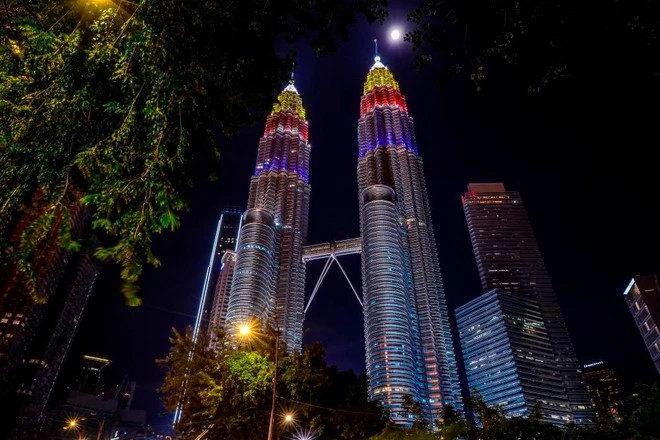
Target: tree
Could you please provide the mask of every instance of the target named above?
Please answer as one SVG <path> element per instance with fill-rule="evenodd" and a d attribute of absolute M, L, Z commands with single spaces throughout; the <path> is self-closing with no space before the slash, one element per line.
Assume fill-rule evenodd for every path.
<path fill-rule="evenodd" d="M 624 423 L 628 428 L 635 439 L 642 440 L 660 439 L 660 405 L 660 380 L 652 384 L 641 384 L 637 385 L 632 393 L 626 401 L 622 413 Z"/>
<path fill-rule="evenodd" d="M 453 440 L 461 438 L 471 438 L 470 434 L 475 428 L 472 420 L 467 420 L 457 411 L 453 405 L 449 404 L 443 406 L 440 420 L 437 424 L 441 437 L 446 440 Z"/>
<path fill-rule="evenodd" d="M 432 433 L 426 430 L 415 428 L 408 428 L 398 427 L 390 423 L 379 435 L 370 438 L 370 440 L 436 440 L 440 438 L 438 434 Z"/>
<path fill-rule="evenodd" d="M 187 207 L 186 191 L 192 183 L 194 160 L 219 158 L 218 139 L 234 134 L 243 126 L 262 116 L 291 70 L 294 53 L 281 52 L 275 43 L 277 38 L 292 42 L 304 37 L 321 53 L 335 49 L 337 38 L 348 38 L 348 27 L 359 13 L 372 20 L 384 17 L 383 0 L 349 0 L 342 2 L 326 0 L 227 1 L 213 0 L 143 0 L 139 2 L 90 0 L 69 3 L 56 0 L 5 1 L 0 11 L 4 24 L 0 29 L 0 179 L 0 261 L 7 261 L 30 277 L 29 261 L 53 227 L 53 219 L 69 218 L 71 205 L 63 202 L 74 194 L 77 202 L 90 208 L 92 227 L 101 233 L 105 245 L 95 255 L 123 266 L 124 292 L 130 305 L 138 305 L 137 282 L 145 263 L 157 266 L 160 260 L 151 251 L 153 236 L 180 226 L 179 213 Z M 8 240 L 20 213 L 26 210 L 40 212 L 28 229 L 15 240 Z M 75 247 L 70 222 L 64 221 L 57 233 L 62 246 Z"/>
<path fill-rule="evenodd" d="M 203 331 L 194 344 L 190 328 L 185 335 L 173 330 L 169 355 L 158 362 L 167 369 L 164 383 L 160 390 L 167 409 L 174 411 L 183 398 L 183 416 L 177 428 L 183 439 L 194 438 L 206 429 L 208 439 L 252 439 L 266 436 L 271 408 L 271 390 L 274 367 L 274 341 L 268 332 L 249 344 L 241 343 L 236 346 L 228 341 L 221 331 L 217 336 L 217 351 L 208 348 L 208 336 Z M 277 411 L 279 421 L 284 412 L 292 412 L 297 426 L 311 429 L 319 439 L 363 439 L 381 431 L 386 417 L 377 402 L 368 402 L 365 375 L 358 377 L 351 371 L 344 372 L 327 365 L 323 348 L 319 343 L 312 343 L 301 354 L 287 355 L 283 346 L 278 370 Z M 296 426 L 277 423 L 277 434 L 284 434 Z"/>
<path fill-rule="evenodd" d="M 578 70 L 588 68 L 594 74 L 607 75 L 607 71 L 627 72 L 641 81 L 657 83 L 660 65 L 654 54 L 658 52 L 660 21 L 660 8 L 656 2 L 645 0 L 618 1 L 608 0 L 596 4 L 572 0 L 535 0 L 522 2 L 506 0 L 485 1 L 481 0 L 426 0 L 408 16 L 415 28 L 406 36 L 417 55 L 418 65 L 425 65 L 437 56 L 445 66 L 440 80 L 445 81 L 454 74 L 466 70 L 479 90 L 492 74 L 493 66 L 502 62 L 510 64 L 521 77 L 530 92 L 537 93 L 558 80 L 569 77 Z M 598 68 L 603 57 L 611 54 L 615 46 L 626 53 L 619 62 L 613 61 L 606 70 Z M 635 59 L 635 69 L 625 68 L 625 59 Z"/>
<path fill-rule="evenodd" d="M 222 331 L 217 336 L 217 351 L 209 348 L 208 332 L 200 332 L 197 342 L 193 342 L 192 331 L 189 327 L 184 335 L 173 329 L 170 352 L 166 358 L 156 361 L 167 369 L 164 382 L 160 389 L 165 407 L 171 411 L 175 411 L 181 401 L 183 405 L 183 415 L 177 427 L 183 439 L 194 438 L 204 429 L 210 429 L 209 438 L 225 438 L 248 439 L 266 436 L 270 409 L 271 386 L 274 368 L 273 351 L 265 347 L 254 347 L 249 350 L 242 350 L 227 342 Z"/>

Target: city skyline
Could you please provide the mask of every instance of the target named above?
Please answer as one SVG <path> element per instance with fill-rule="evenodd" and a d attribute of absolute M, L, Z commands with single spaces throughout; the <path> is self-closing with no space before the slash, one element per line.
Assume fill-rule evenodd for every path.
<path fill-rule="evenodd" d="M 359 303 L 364 302 L 365 355 L 370 399 L 381 401 L 396 424 L 412 425 L 411 415 L 402 410 L 406 395 L 419 403 L 426 419 L 430 421 L 448 404 L 462 410 L 462 400 L 449 319 L 444 294 L 422 163 L 417 148 L 412 117 L 408 113 L 406 102 L 393 75 L 377 54 L 365 80 L 358 124 L 358 191 L 360 195 L 361 252 L 363 293 Z M 248 207 L 241 220 L 226 317 L 221 317 L 230 336 L 242 325 L 256 323 L 261 326 L 272 325 L 282 338 L 290 352 L 300 351 L 304 317 L 303 306 L 306 263 L 303 258 L 310 198 L 308 129 L 303 102 L 292 80 L 279 95 L 267 120 L 264 134 L 259 143 L 255 173 L 251 180 Z"/>
<path fill-rule="evenodd" d="M 467 182 L 502 180 L 521 191 L 527 202 L 534 225 L 538 225 L 540 245 L 557 286 L 560 303 L 576 304 L 568 312 L 567 321 L 579 338 L 576 344 L 580 359 L 585 362 L 603 356 L 614 357 L 615 350 L 594 335 L 602 332 L 602 339 L 627 341 L 621 344 L 632 349 L 638 374 L 647 371 L 648 353 L 639 354 L 639 336 L 624 305 L 622 315 L 621 292 L 633 273 L 653 271 L 654 263 L 647 250 L 654 241 L 644 243 L 642 251 L 632 252 L 625 246 L 642 246 L 640 241 L 615 242 L 613 250 L 603 249 L 593 234 L 607 233 L 606 225 L 632 221 L 622 216 L 624 206 L 607 208 L 615 214 L 604 223 L 595 221 L 603 195 L 589 190 L 564 162 L 562 182 L 556 188 L 546 184 L 559 164 L 538 164 L 523 154 L 531 134 L 511 139 L 493 129 L 496 122 L 486 123 L 460 100 L 471 93 L 470 84 L 458 84 L 456 91 L 442 91 L 427 74 L 414 74 L 409 57 L 387 56 L 388 63 L 402 83 L 424 83 L 428 89 L 407 88 L 408 105 L 415 110 L 419 145 L 433 146 L 425 151 L 431 204 L 436 219 L 442 213 L 442 223 L 435 225 L 438 241 L 446 245 L 446 251 L 440 252 L 450 310 L 479 294 L 479 286 L 458 198 Z M 208 250 L 222 206 L 239 204 L 245 200 L 245 181 L 254 167 L 255 142 L 264 126 L 248 129 L 225 149 L 218 182 L 207 183 L 201 178 L 190 209 L 196 214 L 186 214 L 181 230 L 156 242 L 156 254 L 163 257 L 164 269 L 146 272 L 143 288 L 144 306 L 139 310 L 125 310 L 111 271 L 105 274 L 105 299 L 95 299 L 97 311 L 104 303 L 128 325 L 137 325 L 146 320 L 153 323 L 143 336 L 137 335 L 132 343 L 139 344 L 146 338 L 154 344 L 152 349 L 133 360 L 117 360 L 126 368 L 149 365 L 154 357 L 162 356 L 166 347 L 165 335 L 173 325 L 181 328 L 190 323 L 198 305 L 200 277 L 206 269 Z M 355 147 L 354 137 L 357 109 L 341 110 L 340 101 L 352 102 L 362 89 L 362 74 L 370 66 L 365 55 L 373 51 L 370 41 L 352 41 L 345 51 L 316 62 L 310 53 L 301 52 L 296 85 L 304 96 L 311 123 L 312 163 L 324 164 L 313 170 L 310 180 L 315 187 L 310 220 L 315 225 L 308 240 L 312 243 L 357 236 L 358 224 L 352 214 L 357 208 L 354 162 L 347 161 Z M 364 369 L 361 312 L 341 274 L 330 275 L 309 314 L 306 340 L 321 339 L 326 343 L 329 359 L 343 368 Z M 517 104 L 506 103 L 496 121 L 512 118 L 507 124 L 525 123 Z M 495 97 L 470 98 L 469 104 L 483 98 L 490 111 L 501 103 L 501 94 L 489 92 Z M 616 331 L 608 327 L 601 315 L 621 317 L 622 327 Z M 141 370 L 146 382 L 159 377 L 160 371 L 154 366 Z M 350 262 L 344 265 L 352 278 L 359 275 L 359 265 Z M 86 327 L 96 329 L 112 324 L 102 318 Z M 572 224 L 564 212 L 552 213 L 562 202 L 571 213 Z M 591 196 L 578 204 L 571 196 L 574 191 Z M 114 351 L 112 341 L 100 341 L 100 351 Z M 549 147 L 536 143 L 535 154 L 543 156 Z M 309 268 L 308 279 L 315 279 L 320 268 Z M 491 148 L 502 152 L 504 158 L 498 159 L 488 152 Z M 325 84 L 325 90 L 314 94 L 314 83 Z M 588 265 L 578 270 L 577 257 Z M 461 150 L 466 144 L 478 154 Z M 544 136 L 552 136 L 547 128 L 540 129 Z M 618 255 L 633 256 L 625 262 Z M 329 179 L 332 171 L 341 178 Z M 586 224 L 594 225 L 595 230 L 586 230 Z M 436 105 L 440 97 L 447 104 Z M 571 248 L 571 252 L 565 256 L 562 250 Z M 334 117 L 323 118 L 325 111 Z M 624 317 L 632 328 L 624 326 Z M 357 51 L 363 55 L 352 58 Z M 322 186 L 323 181 L 334 184 Z"/>

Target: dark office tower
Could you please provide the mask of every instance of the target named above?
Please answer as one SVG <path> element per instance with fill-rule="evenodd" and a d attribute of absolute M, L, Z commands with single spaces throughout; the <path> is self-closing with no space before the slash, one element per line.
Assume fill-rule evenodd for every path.
<path fill-rule="evenodd" d="M 478 391 L 487 405 L 501 408 L 510 416 L 529 416 L 537 404 L 545 421 L 555 424 L 562 425 L 572 420 L 560 370 L 556 368 L 553 348 L 537 302 L 534 296 L 494 289 L 460 307 L 456 311 L 460 340 L 469 389 Z"/>
<path fill-rule="evenodd" d="M 635 276 L 629 284 L 624 293 L 625 298 L 637 326 L 659 374 L 660 373 L 660 289 L 658 275 L 653 275 L 649 276 Z"/>
<path fill-rule="evenodd" d="M 99 273 L 101 263 L 92 256 L 97 243 L 93 241 L 87 245 L 87 249 L 73 256 L 66 270 L 59 287 L 53 295 L 36 336 L 27 353 L 24 364 L 20 369 L 16 382 L 19 405 L 21 409 L 17 420 L 18 426 L 11 437 L 17 439 L 41 438 L 43 425 L 46 420 L 46 408 L 63 364 L 77 332 L 78 326 Z"/>
<path fill-rule="evenodd" d="M 597 410 L 610 414 L 614 416 L 618 414 L 621 403 L 621 382 L 619 377 L 616 372 L 602 361 L 598 361 L 589 364 L 583 365 L 582 369 L 585 379 L 588 391 Z"/>
<path fill-rule="evenodd" d="M 468 184 L 468 190 L 462 198 L 463 206 L 481 280 L 483 291 L 499 288 L 515 293 L 533 295 L 538 302 L 548 334 L 552 343 L 558 368 L 562 373 L 564 387 L 569 398 L 572 420 L 577 423 L 590 423 L 594 416 L 593 410 L 573 347 L 531 226 L 519 194 L 512 191 L 507 191 L 502 183 Z"/>
<path fill-rule="evenodd" d="M 367 367 L 370 397 L 381 400 L 396 423 L 403 424 L 412 423 L 400 408 L 404 396 L 409 395 L 419 402 L 429 418 L 436 418 L 444 405 L 450 404 L 461 408 L 461 397 L 453 347 L 422 163 L 416 144 L 412 117 L 408 113 L 406 102 L 392 74 L 377 56 L 367 76 L 361 101 L 358 134 L 359 149 L 358 174 L 362 244 L 362 269 Z"/>
<path fill-rule="evenodd" d="M 80 195 L 74 188 L 63 200 L 68 212 L 58 211 L 30 260 L 34 272 L 31 280 L 24 270 L 16 264 L 5 265 L 0 277 L 0 399 L 8 410 L 2 412 L 2 422 L 0 426 L 0 437 L 7 438 L 13 428 L 15 438 L 30 438 L 33 428 L 38 427 L 54 383 L 65 359 L 98 272 L 98 268 L 91 255 L 94 244 L 89 242 L 80 252 L 71 252 L 61 247 L 59 237 L 65 222 L 69 222 L 72 238 L 80 240 L 88 218 L 87 211 L 76 202 Z M 16 247 L 24 235 L 33 231 L 37 217 L 45 212 L 41 195 L 37 192 L 30 205 L 12 226 L 9 242 Z M 36 290 L 38 300 L 30 295 L 30 284 Z"/>
<path fill-rule="evenodd" d="M 241 226 L 242 218 L 242 209 L 237 207 L 227 207 L 222 210 L 220 218 L 217 225 L 208 265 L 205 276 L 200 296 L 200 300 L 193 333 L 195 340 L 200 330 L 205 327 L 209 319 L 209 313 L 213 303 L 217 284 L 223 270 L 222 259 L 226 252 L 235 250 L 236 244 Z"/>
<path fill-rule="evenodd" d="M 240 324 L 255 319 L 264 323 L 269 322 L 280 331 L 289 351 L 301 350 L 302 338 L 305 275 L 302 254 L 307 235 L 310 189 L 309 180 L 309 163 L 311 147 L 308 143 L 308 125 L 300 96 L 292 81 L 280 94 L 267 119 L 264 133 L 259 143 L 255 172 L 251 179 L 248 204 L 239 236 L 234 274 L 228 306 L 226 327 L 231 333 Z"/>
<path fill-rule="evenodd" d="M 32 267 L 34 271 L 34 287 L 41 300 L 37 301 L 30 295 L 28 286 L 32 283 L 17 264 L 9 264 L 0 275 L 0 400 L 9 389 L 9 384 L 14 383 L 17 367 L 23 364 L 25 355 L 39 329 L 43 317 L 49 306 L 50 298 L 57 289 L 73 254 L 62 248 L 59 242 L 59 231 L 66 218 L 60 214 L 54 218 L 48 235 L 39 243 L 38 250 L 31 259 Z M 11 245 L 18 247 L 23 235 L 46 209 L 42 202 L 42 195 L 37 193 L 32 201 L 32 205 L 25 210 L 12 229 L 9 239 Z M 70 205 L 70 221 L 73 238 L 79 238 L 86 224 L 87 214 L 82 206 L 76 203 L 75 191 L 71 190 L 71 195 L 64 202 Z"/>

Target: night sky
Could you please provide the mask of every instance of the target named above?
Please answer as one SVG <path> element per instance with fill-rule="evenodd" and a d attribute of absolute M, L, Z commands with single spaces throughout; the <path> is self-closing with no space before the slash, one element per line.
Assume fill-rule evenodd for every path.
<path fill-rule="evenodd" d="M 487 87 L 478 93 L 467 77 L 458 76 L 442 86 L 435 80 L 441 66 L 434 65 L 420 73 L 415 71 L 411 50 L 404 44 L 394 46 L 386 40 L 386 29 L 395 24 L 406 30 L 405 10 L 392 10 L 384 26 L 360 23 L 353 28 L 351 41 L 343 43 L 335 54 L 319 58 L 308 48 L 300 46 L 295 81 L 307 110 L 312 148 L 309 244 L 359 236 L 357 180 L 357 124 L 362 85 L 373 60 L 373 38 L 379 38 L 382 58 L 399 82 L 415 122 L 418 145 L 424 164 L 448 306 L 453 320 L 453 310 L 482 293 L 460 200 L 468 182 L 503 181 L 509 190 L 518 190 L 522 195 L 581 363 L 604 359 L 620 370 L 629 381 L 652 380 L 655 376 L 653 365 L 621 295 L 632 275 L 660 270 L 660 237 L 654 212 L 658 202 L 657 164 L 649 150 L 657 145 L 657 116 L 645 109 L 657 105 L 643 83 L 633 78 L 622 47 L 595 48 L 576 66 L 570 79 L 547 90 L 541 97 L 529 97 L 509 66 L 494 66 Z M 180 229 L 157 238 L 154 249 L 163 262 L 161 269 L 147 270 L 142 282 L 143 307 L 127 308 L 119 289 L 118 269 L 106 266 L 82 324 L 72 354 L 73 361 L 82 353 L 103 355 L 115 361 L 111 371 L 117 378 L 125 374 L 139 382 L 133 408 L 147 408 L 154 423 L 166 423 L 155 392 L 165 373 L 153 360 L 167 355 L 169 329 L 192 325 L 220 211 L 224 205 L 245 205 L 263 122 L 246 130 L 223 148 L 218 182 L 208 182 L 202 166 Z M 329 362 L 345 369 L 364 370 L 364 347 L 361 309 L 337 267 L 332 268 L 306 316 L 306 341 L 319 340 L 325 344 Z M 358 256 L 340 260 L 357 287 L 360 283 Z M 307 275 L 309 296 L 322 268 L 323 261 L 309 264 Z"/>

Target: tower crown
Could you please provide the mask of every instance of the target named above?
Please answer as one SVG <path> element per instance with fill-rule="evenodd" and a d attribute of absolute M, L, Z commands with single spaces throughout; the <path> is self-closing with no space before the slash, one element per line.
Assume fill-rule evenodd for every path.
<path fill-rule="evenodd" d="M 399 85 L 389 70 L 381 61 L 380 55 L 374 58 L 374 63 L 370 69 L 364 86 L 363 93 L 366 94 L 376 87 L 389 87 L 395 90 L 399 91 Z"/>
<path fill-rule="evenodd" d="M 277 101 L 273 106 L 271 113 L 272 116 L 279 112 L 286 112 L 288 111 L 298 115 L 304 120 L 306 115 L 306 113 L 302 103 L 302 100 L 294 84 L 293 79 L 289 83 L 277 97 Z"/>

